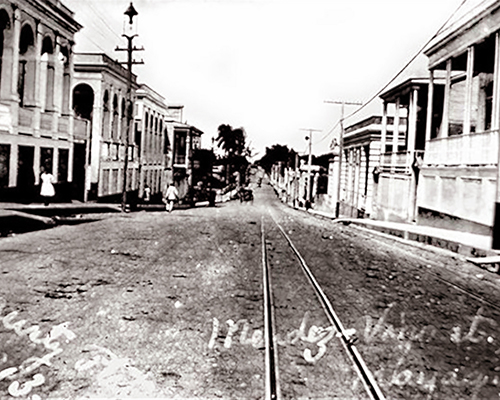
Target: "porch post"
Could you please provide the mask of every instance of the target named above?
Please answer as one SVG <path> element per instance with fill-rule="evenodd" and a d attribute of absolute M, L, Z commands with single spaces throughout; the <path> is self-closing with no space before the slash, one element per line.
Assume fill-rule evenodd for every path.
<path fill-rule="evenodd" d="M 449 115 L 450 101 L 451 81 L 452 63 L 452 59 L 448 59 L 446 63 L 446 80 L 444 92 L 444 104 L 441 129 L 440 128 L 439 137 L 448 137 L 449 127 Z"/>
<path fill-rule="evenodd" d="M 408 128 L 408 143 L 406 167 L 409 174 L 408 199 L 407 217 L 409 222 L 413 222 L 415 220 L 416 210 L 416 178 L 415 171 L 413 167 L 413 162 L 415 158 L 415 153 L 417 122 L 418 100 L 418 88 L 414 87 L 410 93 L 409 113 L 408 117 L 409 121 Z"/>
<path fill-rule="evenodd" d="M 433 105 L 434 93 L 434 72 L 431 68 L 429 76 L 428 95 L 427 110 L 426 121 L 425 142 L 430 141 L 433 127 L 433 109 L 434 103 Z"/>
<path fill-rule="evenodd" d="M 409 110 L 408 121 L 408 152 L 412 154 L 415 149 L 416 134 L 417 116 L 418 91 L 417 88 L 413 88 L 410 94 Z"/>
<path fill-rule="evenodd" d="M 497 147 L 498 155 L 496 177 L 496 190 L 493 225 L 492 232 L 492 249 L 499 250 L 500 248 L 500 135 L 498 130 L 500 126 L 500 67 L 500 35 L 497 31 L 495 35 L 495 46 L 494 77 L 493 82 L 494 86 L 493 91 L 492 129 L 497 130 Z"/>
<path fill-rule="evenodd" d="M 379 165 L 383 164 L 387 135 L 387 110 L 388 106 L 387 101 L 383 100 L 383 105 L 382 124 L 381 131 L 380 152 L 380 158 Z"/>
<path fill-rule="evenodd" d="M 466 83 L 465 96 L 464 113 L 463 126 L 463 134 L 467 135 L 471 133 L 471 123 L 472 101 L 472 86 L 474 63 L 474 47 L 470 46 L 467 51 Z"/>
<path fill-rule="evenodd" d="M 396 165 L 398 148 L 399 135 L 400 115 L 400 98 L 397 96 L 395 104 L 395 111 L 393 125 L 392 149 L 391 166 L 391 172 L 395 172 L 394 171 Z"/>

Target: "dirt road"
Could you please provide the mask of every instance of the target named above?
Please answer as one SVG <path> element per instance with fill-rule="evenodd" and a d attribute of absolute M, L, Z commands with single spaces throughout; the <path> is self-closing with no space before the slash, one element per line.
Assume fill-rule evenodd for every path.
<path fill-rule="evenodd" d="M 304 338 L 313 326 L 326 332 L 330 327 L 320 314 L 303 284 L 301 273 L 293 270 L 296 259 L 279 240 L 270 212 L 294 241 L 346 326 L 355 332 L 353 339 L 387 399 L 490 399 L 499 397 L 500 353 L 499 279 L 494 275 L 477 269 L 457 257 L 410 246 L 288 209 L 278 202 L 268 185 L 257 192 L 254 204 L 233 202 L 211 208 L 109 215 L 101 221 L 1 238 L 0 250 L 0 398 L 44 399 L 55 398 L 189 398 L 262 399 L 266 391 L 263 329 L 262 274 L 262 223 L 266 226 L 272 261 L 279 340 L 278 348 L 284 398 L 330 398 L 336 379 L 345 382 L 339 398 L 366 396 L 333 338 L 322 356 L 311 361 L 318 352 Z M 284 338 L 295 329 L 299 332 L 302 323 L 308 326 L 293 344 Z M 332 359 L 340 361 L 332 368 Z"/>

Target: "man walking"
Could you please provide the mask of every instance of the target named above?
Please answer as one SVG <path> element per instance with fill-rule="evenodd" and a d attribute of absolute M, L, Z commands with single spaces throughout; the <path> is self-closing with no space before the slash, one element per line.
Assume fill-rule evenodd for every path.
<path fill-rule="evenodd" d="M 168 187 L 164 198 L 164 202 L 166 203 L 166 211 L 170 213 L 173 209 L 174 201 L 178 200 L 179 194 L 173 183 L 170 183 Z"/>

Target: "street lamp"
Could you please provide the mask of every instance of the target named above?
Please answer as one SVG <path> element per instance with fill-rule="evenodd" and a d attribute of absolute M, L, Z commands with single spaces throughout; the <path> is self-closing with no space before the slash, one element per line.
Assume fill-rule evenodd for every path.
<path fill-rule="evenodd" d="M 120 64 L 127 64 L 128 75 L 127 84 L 127 96 L 126 119 L 127 122 L 124 161 L 123 180 L 122 201 L 121 206 L 123 211 L 127 211 L 127 191 L 128 169 L 129 154 L 131 125 L 132 121 L 133 111 L 132 80 L 132 64 L 143 64 L 142 60 L 138 62 L 133 60 L 133 52 L 144 49 L 133 47 L 132 42 L 137 35 L 137 24 L 133 22 L 138 13 L 131 2 L 124 15 L 129 18 L 124 20 L 123 31 L 122 36 L 127 39 L 127 48 L 121 48 L 117 47 L 115 51 L 127 51 L 127 62 Z"/>

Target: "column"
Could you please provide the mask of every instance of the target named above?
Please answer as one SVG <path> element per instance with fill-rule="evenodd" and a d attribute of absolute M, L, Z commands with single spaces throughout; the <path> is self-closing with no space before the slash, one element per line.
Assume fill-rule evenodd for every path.
<path fill-rule="evenodd" d="M 452 59 L 448 59 L 446 63 L 446 79 L 444 91 L 444 103 L 442 121 L 441 128 L 437 136 L 441 138 L 444 137 L 448 137 L 449 127 L 449 113 L 450 103 L 451 81 L 452 63 Z"/>
<path fill-rule="evenodd" d="M 433 127 L 433 113 L 434 101 L 433 103 L 434 97 L 434 71 L 430 69 L 429 74 L 428 97 L 427 107 L 426 124 L 426 134 L 425 141 L 428 142 L 431 138 L 432 131 Z"/>
<path fill-rule="evenodd" d="M 387 111 L 388 105 L 386 101 L 384 101 L 383 104 L 382 125 L 381 132 L 380 153 L 380 159 L 379 164 L 383 164 L 387 137 Z"/>
<path fill-rule="evenodd" d="M 391 172 L 394 172 L 397 160 L 398 146 L 399 137 L 400 115 L 400 98 L 397 96 L 395 104 L 395 111 L 393 125 L 392 151 L 391 164 Z"/>
<path fill-rule="evenodd" d="M 408 203 L 407 216 L 408 222 L 413 222 L 416 214 L 416 177 L 415 170 L 412 166 L 415 159 L 416 126 L 417 124 L 418 98 L 418 88 L 414 88 L 410 94 L 409 114 L 408 116 L 409 120 L 408 129 L 409 127 L 408 138 L 408 145 L 406 163 L 406 168 L 409 173 L 408 198 Z"/>
<path fill-rule="evenodd" d="M 408 119 L 408 146 L 407 150 L 411 157 L 415 149 L 416 134 L 417 122 L 418 100 L 418 88 L 413 88 L 410 94 L 409 112 Z"/>
<path fill-rule="evenodd" d="M 496 178 L 496 192 L 494 208 L 494 212 L 492 232 L 492 248 L 496 250 L 500 250 L 500 134 L 498 130 L 500 123 L 499 118 L 500 120 L 500 35 L 497 31 L 495 35 L 495 49 L 494 76 L 492 121 L 492 129 L 497 130 L 497 150 L 498 152 Z"/>
<path fill-rule="evenodd" d="M 467 51 L 466 83 L 464 107 L 463 130 L 463 134 L 467 135 L 471 133 L 471 123 L 472 101 L 472 87 L 474 64 L 474 46 L 470 46 Z"/>

